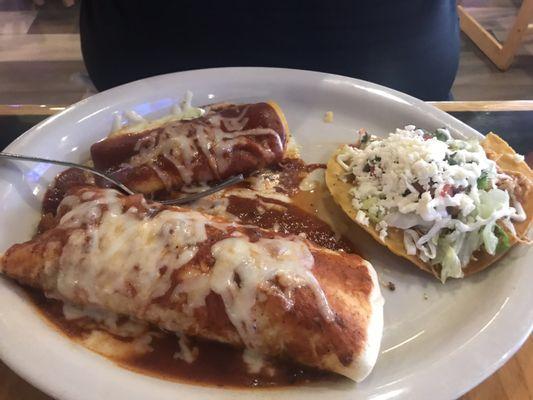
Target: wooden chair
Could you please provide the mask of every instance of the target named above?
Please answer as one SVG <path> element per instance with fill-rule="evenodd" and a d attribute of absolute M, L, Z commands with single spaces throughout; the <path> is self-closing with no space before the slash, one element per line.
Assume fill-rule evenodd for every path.
<path fill-rule="evenodd" d="M 504 71 L 508 69 L 512 63 L 515 55 L 524 37 L 529 33 L 533 32 L 533 0 L 523 0 L 515 21 L 503 44 L 501 43 L 475 20 L 471 14 L 467 12 L 463 6 L 458 5 L 458 11 L 460 18 L 460 25 L 462 30 L 500 70 Z"/>

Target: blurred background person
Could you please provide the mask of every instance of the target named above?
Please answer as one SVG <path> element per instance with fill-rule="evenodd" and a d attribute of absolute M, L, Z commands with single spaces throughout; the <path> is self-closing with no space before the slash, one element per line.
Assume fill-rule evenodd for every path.
<path fill-rule="evenodd" d="M 288 0 L 273 0 L 258 2 L 247 0 L 235 0 L 228 2 L 205 0 L 150 1 L 132 0 L 81 0 L 80 27 L 82 52 L 87 70 L 96 88 L 102 90 L 135 80 L 158 74 L 202 68 L 236 66 L 265 66 L 304 69 L 339 74 L 370 81 L 402 91 L 424 100 L 447 100 L 457 71 L 459 56 L 459 26 L 455 0 L 334 0 L 329 2 L 321 0 L 292 1 Z"/>

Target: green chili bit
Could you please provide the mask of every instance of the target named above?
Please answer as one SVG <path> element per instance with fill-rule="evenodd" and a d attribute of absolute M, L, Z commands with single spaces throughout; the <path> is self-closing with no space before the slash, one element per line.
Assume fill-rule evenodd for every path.
<path fill-rule="evenodd" d="M 495 225 L 494 229 L 494 233 L 498 238 L 497 252 L 500 253 L 510 248 L 510 243 L 509 238 L 507 234 L 500 226 L 496 225 Z"/>

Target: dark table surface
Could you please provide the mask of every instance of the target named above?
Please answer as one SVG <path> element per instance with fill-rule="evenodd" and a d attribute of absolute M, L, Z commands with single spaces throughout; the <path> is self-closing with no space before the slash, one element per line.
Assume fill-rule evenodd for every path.
<path fill-rule="evenodd" d="M 518 153 L 526 155 L 533 152 L 533 111 L 464 111 L 460 112 L 450 112 L 450 114 L 477 130 L 481 133 L 485 134 L 492 131 L 505 139 Z M 36 124 L 46 118 L 46 116 L 36 115 L 12 115 L 10 116 L 0 116 L 0 149 L 3 149 L 16 138 Z"/>
<path fill-rule="evenodd" d="M 477 112 L 468 111 L 464 112 L 450 112 L 450 114 L 483 134 L 493 132 L 504 138 L 518 153 L 526 155 L 533 152 L 533 111 L 503 111 Z"/>

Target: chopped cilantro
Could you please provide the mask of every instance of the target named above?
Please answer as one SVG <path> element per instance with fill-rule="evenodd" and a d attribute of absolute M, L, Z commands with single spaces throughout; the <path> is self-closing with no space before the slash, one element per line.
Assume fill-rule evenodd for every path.
<path fill-rule="evenodd" d="M 486 191 L 488 190 L 490 186 L 490 182 L 488 176 L 488 175 L 486 172 L 482 172 L 481 176 L 479 177 L 477 181 L 477 185 L 478 189 L 484 190 Z"/>
<path fill-rule="evenodd" d="M 433 132 L 423 129 L 422 128 L 423 134 L 424 132 L 423 137 L 425 139 L 435 138 L 440 141 L 446 142 L 448 140 L 448 136 L 440 129 L 437 129 L 437 130 Z"/>
<path fill-rule="evenodd" d="M 437 129 L 437 130 L 434 134 L 435 137 L 440 141 L 446 142 L 448 140 L 448 136 L 443 132 L 439 129 Z"/>
<path fill-rule="evenodd" d="M 369 141 L 370 137 L 370 136 L 366 131 L 361 138 L 361 143 L 363 144 L 365 144 Z"/>
<path fill-rule="evenodd" d="M 452 153 L 450 156 L 446 155 L 445 160 L 446 161 L 447 161 L 449 165 L 456 165 L 459 163 L 455 160 L 454 155 L 455 157 L 456 153 Z"/>

